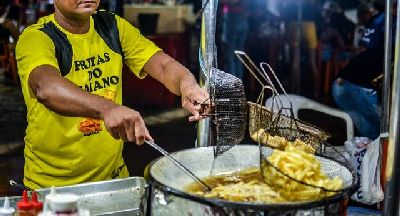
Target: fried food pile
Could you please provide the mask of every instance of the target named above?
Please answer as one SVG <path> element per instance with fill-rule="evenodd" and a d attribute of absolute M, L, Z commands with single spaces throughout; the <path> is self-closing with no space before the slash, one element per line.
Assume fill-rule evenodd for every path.
<path fill-rule="evenodd" d="M 294 147 L 303 151 L 307 153 L 314 154 L 316 150 L 309 144 L 304 142 L 299 139 L 294 140 L 296 141 L 291 142 L 285 139 L 284 137 L 271 135 L 263 129 L 259 129 L 257 133 L 255 133 L 251 134 L 251 138 L 255 141 L 260 143 L 266 146 L 268 146 L 276 149 L 283 150 L 290 144 L 294 146 Z"/>
<path fill-rule="evenodd" d="M 334 195 L 337 191 L 343 188 L 343 181 L 337 176 L 331 179 L 322 172 L 320 161 L 313 155 L 305 152 L 297 148 L 291 144 L 285 147 L 285 151 L 275 150 L 267 159 L 270 164 L 267 164 L 265 160 L 264 163 L 263 170 L 266 183 L 280 194 L 281 196 L 290 201 L 307 201 L 321 199 L 325 197 Z M 312 186 L 305 185 L 307 184 L 312 185 Z M 323 189 L 317 187 L 319 187 L 325 188 Z"/>
<path fill-rule="evenodd" d="M 277 203 L 307 201 L 319 200 L 336 194 L 339 190 L 343 188 L 343 182 L 339 176 L 330 179 L 323 171 L 320 161 L 312 154 L 306 152 L 310 150 L 301 146 L 308 145 L 298 140 L 291 142 L 287 142 L 285 138 L 275 136 L 270 140 L 275 144 L 285 146 L 282 150 L 275 149 L 270 156 L 263 161 L 262 168 L 262 174 L 259 167 L 252 167 L 245 170 L 227 175 L 212 176 L 204 179 L 205 183 L 213 189 L 210 191 L 205 191 L 201 185 L 196 188 L 192 187 L 186 191 L 208 198 L 217 198 L 231 201 L 246 202 L 273 203 Z"/>
<path fill-rule="evenodd" d="M 271 203 L 276 203 L 283 202 L 287 201 L 284 199 L 276 192 L 265 183 L 262 180 L 262 176 L 259 167 L 252 167 L 240 171 L 235 173 L 219 175 L 203 179 L 204 182 L 213 189 L 210 191 L 205 191 L 198 185 L 190 185 L 193 187 L 188 187 L 187 191 L 195 194 L 201 196 L 208 198 L 216 198 L 239 202 L 248 202 Z"/>
<path fill-rule="evenodd" d="M 272 203 L 276 203 L 285 202 L 286 200 L 279 195 L 280 194 L 271 189 L 268 185 L 260 181 L 254 180 L 247 183 L 241 182 L 232 184 L 224 185 L 220 185 L 212 189 L 211 193 L 206 193 L 204 196 L 208 198 L 219 198 L 228 200 L 232 201 L 245 202 L 251 202 Z"/>

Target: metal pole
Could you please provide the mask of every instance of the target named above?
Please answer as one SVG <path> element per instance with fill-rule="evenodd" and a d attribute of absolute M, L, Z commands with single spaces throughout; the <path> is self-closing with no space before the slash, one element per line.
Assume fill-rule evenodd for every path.
<path fill-rule="evenodd" d="M 386 181 L 384 210 L 383 214 L 389 216 L 396 215 L 400 215 L 400 183 L 399 185 L 400 177 L 400 152 L 399 139 L 400 131 L 399 122 L 400 114 L 399 116 L 400 102 L 400 67 L 399 69 L 400 57 L 399 53 L 400 45 L 400 37 L 397 36 L 400 35 L 400 16 L 397 16 L 396 25 L 396 39 L 395 46 L 394 73 L 392 90 L 391 99 L 390 122 L 389 129 L 389 139 L 387 160 L 386 177 Z M 397 14 L 400 14 L 400 7 L 397 7 Z M 391 14 L 386 14 L 387 16 L 391 16 Z"/>
<path fill-rule="evenodd" d="M 390 116 L 389 117 L 390 109 L 390 99 L 391 75 L 393 70 L 392 66 L 393 40 L 393 32 L 392 27 L 393 23 L 392 8 L 392 0 L 386 0 L 385 17 L 385 32 L 384 51 L 384 69 L 382 91 L 382 103 L 381 110 L 380 133 L 380 150 L 379 165 L 381 168 L 381 183 L 385 184 L 385 175 L 387 164 L 386 162 L 387 160 L 388 136 Z M 382 184 L 383 188 L 386 186 Z"/>
<path fill-rule="evenodd" d="M 200 66 L 200 86 L 206 89 L 210 88 L 209 87 L 209 81 L 207 77 L 210 77 L 210 72 L 212 67 L 216 68 L 217 64 L 217 52 L 215 43 L 216 21 L 217 16 L 218 0 L 203 0 L 203 12 L 201 29 L 200 46 L 199 60 Z M 197 138 L 196 147 L 209 146 L 211 141 L 210 119 L 203 119 L 198 124 Z"/>
<path fill-rule="evenodd" d="M 302 0 L 298 0 L 297 22 L 296 37 L 296 38 L 298 45 L 295 49 L 294 51 L 297 56 L 297 63 L 296 67 L 297 67 L 296 73 L 297 73 L 295 77 L 296 77 L 296 86 L 295 90 L 297 94 L 300 94 L 301 78 L 301 59 L 301 48 L 300 43 L 301 45 L 302 18 Z"/>
<path fill-rule="evenodd" d="M 393 21 L 392 10 L 392 0 L 386 0 L 385 23 L 385 42 L 384 65 L 384 77 L 383 88 L 382 115 L 380 129 L 381 134 L 383 133 L 387 133 L 389 129 L 389 125 L 390 99 L 389 100 L 390 94 L 390 82 L 392 67 L 391 63 L 392 57 L 392 25 Z"/>

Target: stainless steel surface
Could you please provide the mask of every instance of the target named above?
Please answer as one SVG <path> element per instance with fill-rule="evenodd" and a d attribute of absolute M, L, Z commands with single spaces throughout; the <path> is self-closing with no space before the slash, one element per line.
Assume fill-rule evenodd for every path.
<path fill-rule="evenodd" d="M 208 78 L 212 67 L 216 68 L 217 64 L 217 51 L 215 43 L 216 21 L 216 17 L 218 5 L 218 0 L 203 0 L 203 11 L 201 31 L 199 56 L 200 68 L 200 83 L 201 87 L 208 90 L 209 86 L 209 82 Z M 207 118 L 200 121 L 198 125 L 198 129 L 196 147 L 204 146 L 209 146 L 211 134 L 210 129 L 210 120 L 211 119 Z"/>
<path fill-rule="evenodd" d="M 184 174 L 182 170 L 176 167 L 169 159 L 162 157 L 151 164 L 150 171 L 151 178 L 155 183 L 151 195 L 152 199 L 151 210 L 152 215 L 217 215 L 213 209 L 214 204 L 207 204 L 204 198 L 197 198 L 201 201 L 185 198 L 188 194 L 184 192 L 186 186 L 193 182 L 191 178 Z M 260 162 L 259 147 L 254 145 L 238 145 L 214 159 L 213 147 L 205 147 L 190 149 L 172 153 L 173 157 L 180 161 L 184 165 L 194 172 L 196 176 L 203 178 L 212 175 L 228 173 L 250 167 L 259 166 Z M 340 176 L 344 182 L 344 187 L 350 187 L 353 183 L 353 176 L 349 169 L 342 166 L 337 166 L 337 162 L 323 158 L 319 158 L 321 162 L 321 167 L 328 176 Z M 267 206 L 275 211 L 290 211 L 295 210 L 289 206 L 294 202 L 288 203 L 287 208 L 281 209 L 274 209 L 272 204 Z M 231 211 L 230 207 L 239 203 L 226 201 L 227 205 L 224 213 Z M 265 155 L 272 154 L 272 149 L 266 147 L 262 149 Z M 259 211 L 249 207 L 248 209 L 239 209 L 243 212 L 255 212 Z M 334 165 L 338 169 L 324 169 L 329 167 Z M 236 213 L 231 215 L 241 215 Z"/>
<path fill-rule="evenodd" d="M 400 117 L 399 113 L 400 105 L 400 69 L 399 65 L 400 61 L 400 36 L 400 16 L 397 16 L 396 25 L 396 36 L 397 34 L 395 45 L 394 72 L 391 99 L 391 105 L 389 133 L 389 140 L 387 160 L 386 173 L 386 181 L 384 205 L 384 215 L 392 216 L 393 215 L 400 215 L 400 183 L 399 185 L 400 177 L 400 160 L 399 156 L 400 152 L 400 145 L 400 132 L 399 121 Z M 400 14 L 400 7 L 397 7 L 397 14 Z"/>
<path fill-rule="evenodd" d="M 146 203 L 148 188 L 146 181 L 140 177 L 131 177 L 129 178 L 98 182 L 88 183 L 63 187 L 55 187 L 57 193 L 73 193 L 80 196 L 79 206 L 83 208 L 88 209 L 92 215 L 145 215 Z M 50 188 L 36 190 L 44 196 L 50 193 Z"/>

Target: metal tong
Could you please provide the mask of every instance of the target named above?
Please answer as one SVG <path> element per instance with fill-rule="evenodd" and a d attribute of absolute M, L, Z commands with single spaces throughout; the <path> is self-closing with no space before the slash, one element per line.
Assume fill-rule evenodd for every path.
<path fill-rule="evenodd" d="M 13 180 L 9 180 L 9 184 L 14 187 L 21 188 L 19 189 L 25 190 L 31 192 L 35 191 L 35 190 L 31 188 L 18 183 Z M 42 198 L 42 195 L 38 192 L 36 191 L 37 194 L 39 198 Z"/>
<path fill-rule="evenodd" d="M 211 191 L 211 187 L 210 187 L 203 181 L 192 172 L 190 170 L 177 160 L 169 153 L 162 148 L 153 141 L 149 140 L 145 140 L 145 143 L 149 145 L 159 152 L 165 156 L 169 159 L 182 170 L 192 178 L 196 181 L 200 183 L 207 191 Z"/>

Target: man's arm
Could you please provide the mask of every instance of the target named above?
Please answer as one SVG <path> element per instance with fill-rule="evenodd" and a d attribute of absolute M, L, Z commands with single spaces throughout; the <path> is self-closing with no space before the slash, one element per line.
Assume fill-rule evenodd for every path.
<path fill-rule="evenodd" d="M 168 90 L 177 95 L 181 97 L 183 107 L 193 114 L 189 120 L 193 121 L 201 119 L 200 112 L 202 112 L 201 104 L 208 102 L 209 96 L 207 92 L 199 87 L 195 78 L 191 72 L 186 68 L 178 62 L 165 53 L 160 51 L 153 55 L 145 65 L 144 67 L 144 71 L 163 84 Z"/>
<path fill-rule="evenodd" d="M 119 105 L 102 97 L 86 92 L 68 80 L 61 76 L 56 68 L 48 65 L 43 65 L 34 69 L 30 74 L 28 82 L 31 89 L 38 101 L 54 112 L 67 116 L 77 116 L 86 117 L 104 120 L 105 126 L 112 136 L 117 139 L 122 139 L 125 141 L 136 141 L 137 144 L 142 144 L 145 138 L 151 139 L 151 138 L 144 124 L 143 120 L 138 112 L 127 107 Z"/>

